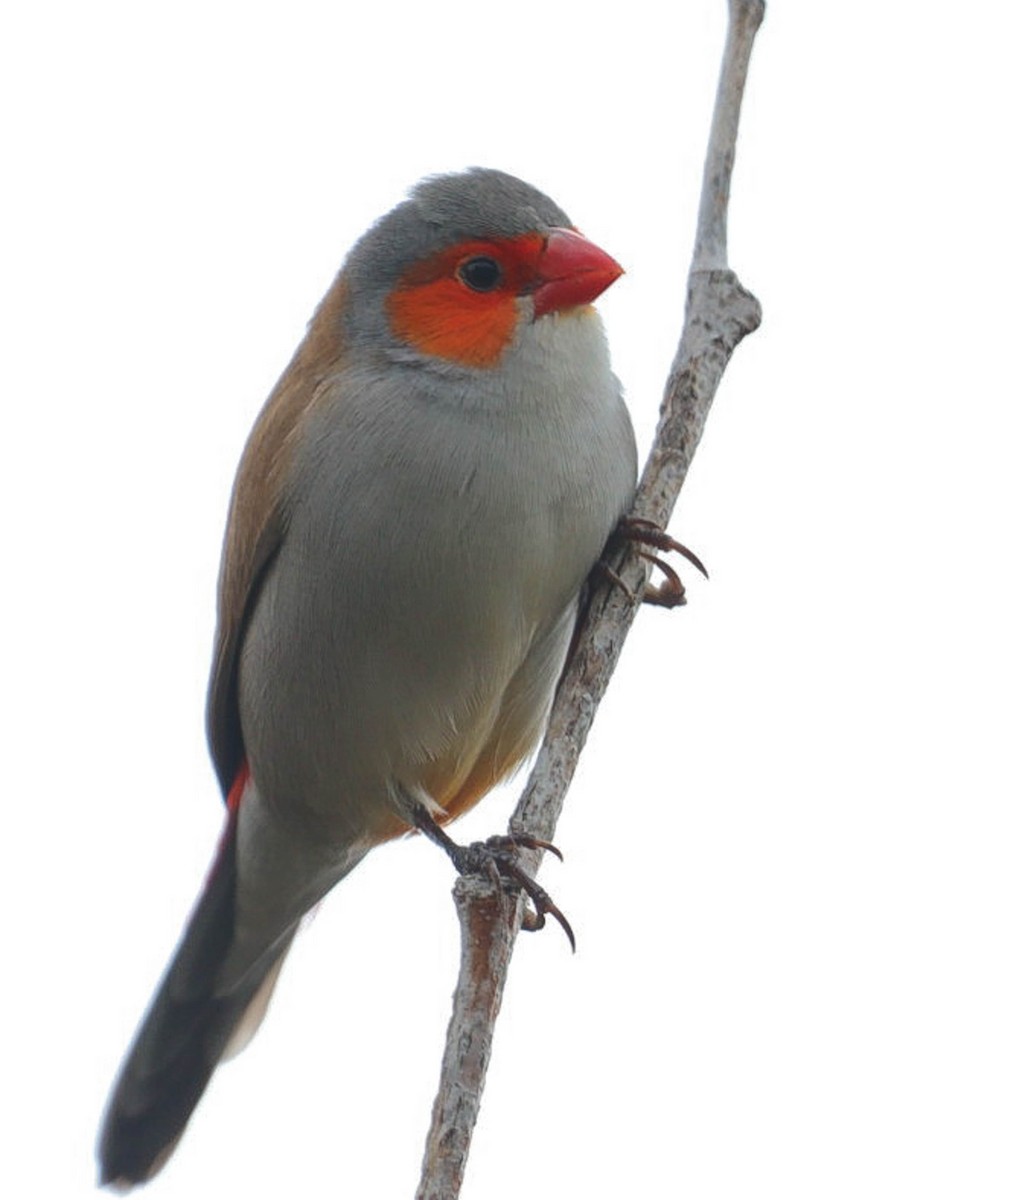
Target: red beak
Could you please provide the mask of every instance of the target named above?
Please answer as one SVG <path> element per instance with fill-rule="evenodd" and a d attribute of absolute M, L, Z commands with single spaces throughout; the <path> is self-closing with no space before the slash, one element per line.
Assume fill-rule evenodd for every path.
<path fill-rule="evenodd" d="M 605 252 L 580 234 L 570 229 L 556 228 L 551 231 L 538 264 L 538 284 L 533 293 L 536 319 L 550 312 L 588 304 L 610 286 L 623 272 L 623 268 Z"/>

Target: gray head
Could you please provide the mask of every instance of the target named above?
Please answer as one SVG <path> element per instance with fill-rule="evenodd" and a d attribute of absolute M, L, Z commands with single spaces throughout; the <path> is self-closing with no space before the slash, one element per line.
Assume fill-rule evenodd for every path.
<path fill-rule="evenodd" d="M 361 282 L 371 270 L 375 278 L 387 276 L 392 284 L 409 264 L 469 238 L 506 237 L 571 225 L 567 214 L 541 191 L 513 176 L 497 170 L 475 167 L 464 172 L 428 177 L 415 186 L 409 198 L 376 222 L 352 249 L 346 266 L 350 279 Z"/>
<path fill-rule="evenodd" d="M 371 341 L 380 347 L 382 333 L 388 334 L 384 300 L 411 266 L 468 239 L 509 238 L 528 233 L 547 234 L 550 229 L 570 226 L 569 216 L 540 190 L 513 176 L 497 170 L 477 167 L 458 173 L 428 177 L 415 186 L 408 198 L 376 222 L 354 246 L 343 269 L 350 293 L 357 300 L 347 307 L 348 334 L 357 344 Z"/>

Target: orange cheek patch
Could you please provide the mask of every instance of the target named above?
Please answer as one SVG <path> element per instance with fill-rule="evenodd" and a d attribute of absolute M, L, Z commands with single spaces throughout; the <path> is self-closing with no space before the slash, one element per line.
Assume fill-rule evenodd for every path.
<path fill-rule="evenodd" d="M 422 353 L 477 367 L 495 366 L 512 337 L 518 316 L 515 297 L 503 291 L 484 295 L 470 291 L 455 278 L 440 278 L 431 282 L 397 288 L 388 299 L 388 313 L 393 332 L 397 337 Z"/>
<path fill-rule="evenodd" d="M 540 234 L 528 233 L 513 237 L 462 241 L 412 266 L 388 298 L 387 309 L 394 336 L 422 353 L 475 367 L 494 367 L 512 339 L 519 316 L 517 298 L 533 283 L 545 244 Z M 477 255 L 494 258 L 502 270 L 501 284 L 494 291 L 477 292 L 458 279 L 459 264 Z"/>

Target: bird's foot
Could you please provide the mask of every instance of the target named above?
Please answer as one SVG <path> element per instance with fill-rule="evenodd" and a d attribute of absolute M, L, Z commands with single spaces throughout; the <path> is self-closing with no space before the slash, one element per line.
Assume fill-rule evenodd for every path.
<path fill-rule="evenodd" d="M 636 517 L 623 517 L 614 532 L 620 539 L 644 545 L 665 553 L 673 552 L 679 554 L 689 562 L 707 579 L 708 572 L 698 556 L 670 535 L 654 521 Z M 647 583 L 641 601 L 670 609 L 686 603 L 685 588 L 676 571 L 655 554 L 639 551 L 640 556 L 650 562 L 663 573 L 664 578 L 657 586 Z M 616 573 L 606 566 L 606 573 L 625 588 L 625 584 Z"/>
<path fill-rule="evenodd" d="M 552 853 L 562 861 L 562 854 L 552 843 L 524 834 L 513 833 L 493 836 L 485 840 L 463 845 L 453 841 L 422 804 L 417 804 L 414 813 L 416 827 L 446 852 L 460 875 L 479 875 L 487 877 L 500 887 L 504 880 L 526 895 L 532 907 L 523 914 L 522 929 L 536 931 L 544 927 L 547 915 L 553 917 L 561 926 L 575 951 L 575 937 L 570 923 L 549 895 L 519 863 L 517 851 L 521 849 L 543 850 Z"/>

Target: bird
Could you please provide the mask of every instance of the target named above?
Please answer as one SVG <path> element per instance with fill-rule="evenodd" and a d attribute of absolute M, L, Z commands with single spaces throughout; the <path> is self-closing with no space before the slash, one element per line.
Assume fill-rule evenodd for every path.
<path fill-rule="evenodd" d="M 528 758 L 541 736 L 574 633 L 590 573 L 633 498 L 637 469 L 635 438 L 594 300 L 623 273 L 617 261 L 578 231 L 563 210 L 534 186 L 496 169 L 478 167 L 424 179 L 355 243 L 249 434 L 235 480 L 224 536 L 206 730 L 225 807 L 224 827 L 205 884 L 111 1089 L 98 1143 L 100 1183 L 125 1190 L 151 1179 L 169 1160 L 218 1063 L 241 1049 L 257 1030 L 302 918 L 376 846 L 417 830 L 453 847 L 443 829 Z"/>

